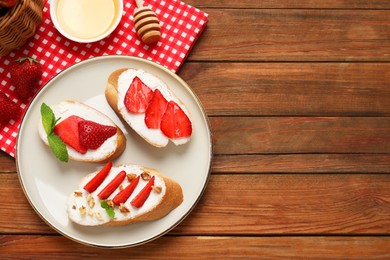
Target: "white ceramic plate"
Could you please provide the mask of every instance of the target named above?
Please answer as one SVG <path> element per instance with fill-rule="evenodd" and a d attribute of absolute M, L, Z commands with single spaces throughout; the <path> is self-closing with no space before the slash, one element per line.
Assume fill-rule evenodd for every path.
<path fill-rule="evenodd" d="M 175 74 L 159 65 L 143 59 L 125 56 L 102 56 L 81 62 L 63 71 L 47 83 L 32 101 L 23 118 L 18 137 L 16 162 L 19 179 L 26 196 L 33 208 L 44 221 L 58 232 L 71 239 L 84 244 L 95 246 L 112 248 L 134 246 L 153 240 L 168 232 L 182 221 L 192 211 L 205 189 L 210 173 L 212 154 L 212 140 L 208 120 L 202 105 L 194 93 L 186 83 Z M 101 168 L 103 164 L 74 162 L 63 163 L 56 159 L 49 149 L 39 138 L 37 127 L 39 120 L 41 103 L 54 104 L 64 100 L 76 100 L 84 102 L 100 110 L 113 119 L 124 131 L 127 138 L 127 147 L 123 154 L 112 163 L 132 163 L 147 166 L 157 169 L 165 175 L 174 179 L 182 186 L 184 197 L 183 203 L 164 218 L 154 221 L 119 227 L 83 227 L 69 221 L 66 211 L 66 199 L 77 188 L 82 177 L 89 173 Z M 155 148 L 148 144 L 129 128 L 125 127 L 108 105 L 104 97 L 104 91 L 108 75 L 115 70 L 125 67 L 142 69 L 160 77 L 176 94 L 186 105 L 190 112 L 193 123 L 193 132 L 190 143 L 180 146 L 176 146 L 171 143 L 166 148 Z"/>

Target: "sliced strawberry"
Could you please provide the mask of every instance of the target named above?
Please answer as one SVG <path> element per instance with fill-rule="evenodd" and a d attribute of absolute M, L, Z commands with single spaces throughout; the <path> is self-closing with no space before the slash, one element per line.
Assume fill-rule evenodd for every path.
<path fill-rule="evenodd" d="M 86 154 L 87 148 L 83 146 L 80 142 L 79 133 L 79 122 L 85 121 L 84 120 L 84 119 L 80 117 L 73 115 L 65 119 L 59 123 L 54 127 L 54 133 L 66 144 L 74 149 L 78 152 L 82 154 Z"/>
<path fill-rule="evenodd" d="M 149 196 L 151 192 L 155 177 L 153 176 L 152 176 L 148 183 L 145 186 L 137 195 L 131 202 L 131 206 L 132 205 L 137 208 L 140 208 L 145 202 Z"/>
<path fill-rule="evenodd" d="M 108 175 L 112 167 L 112 162 L 108 162 L 90 181 L 84 186 L 84 189 L 90 193 L 91 193 L 97 189 Z"/>
<path fill-rule="evenodd" d="M 117 194 L 113 199 L 112 201 L 113 201 L 115 205 L 120 205 L 120 203 L 125 203 L 127 200 L 131 195 L 135 189 L 139 182 L 140 176 L 135 177 L 128 186 Z"/>
<path fill-rule="evenodd" d="M 165 112 L 163 116 L 162 116 L 160 128 L 165 135 L 169 138 L 189 137 L 192 133 L 192 124 L 188 117 L 179 105 L 173 101 L 170 101 Z"/>
<path fill-rule="evenodd" d="M 102 200 L 104 200 L 108 198 L 119 186 L 122 183 L 126 176 L 126 172 L 125 171 L 121 171 L 115 176 L 107 186 L 102 189 L 98 195 L 98 197 Z"/>
<path fill-rule="evenodd" d="M 125 106 L 129 112 L 136 113 L 144 113 L 152 97 L 153 93 L 152 89 L 151 89 L 146 85 L 137 77 L 135 77 L 126 93 L 124 101 Z"/>
<path fill-rule="evenodd" d="M 98 149 L 107 139 L 111 137 L 117 133 L 117 128 L 113 126 L 103 125 L 92 121 L 86 120 L 79 122 L 79 136 L 81 145 L 82 145 L 88 149 Z"/>
<path fill-rule="evenodd" d="M 167 107 L 168 102 L 157 88 L 154 92 L 153 96 L 146 110 L 145 115 L 145 124 L 149 127 L 147 128 L 158 129 L 160 128 L 161 119 Z"/>

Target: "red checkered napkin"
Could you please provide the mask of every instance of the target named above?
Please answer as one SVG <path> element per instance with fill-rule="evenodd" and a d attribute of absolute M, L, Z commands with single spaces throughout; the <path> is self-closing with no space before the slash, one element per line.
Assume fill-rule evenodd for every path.
<path fill-rule="evenodd" d="M 41 86 L 59 72 L 71 65 L 89 58 L 103 55 L 118 54 L 136 56 L 156 62 L 175 72 L 179 69 L 206 25 L 208 15 L 198 9 L 177 0 L 144 0 L 144 5 L 154 10 L 160 20 L 161 30 L 161 40 L 152 46 L 144 45 L 138 37 L 133 25 L 133 15 L 136 5 L 134 0 L 124 0 L 124 11 L 122 19 L 116 30 L 108 37 L 96 43 L 84 44 L 74 42 L 66 39 L 54 28 L 50 18 L 49 9 L 49 0 L 45 6 L 43 12 L 43 20 L 35 35 L 22 47 L 6 56 L 0 58 L 0 91 L 5 93 L 25 110 L 27 106 L 19 101 L 14 91 L 7 68 L 11 61 L 19 57 L 30 56 L 39 60 L 42 66 L 43 72 Z M 0 148 L 11 156 L 15 157 L 16 139 L 21 119 L 11 122 L 6 125 L 0 125 Z"/>

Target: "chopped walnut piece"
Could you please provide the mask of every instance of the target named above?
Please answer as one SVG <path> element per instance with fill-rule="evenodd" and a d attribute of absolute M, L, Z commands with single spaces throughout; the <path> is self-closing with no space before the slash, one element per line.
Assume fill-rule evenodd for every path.
<path fill-rule="evenodd" d="M 130 212 L 130 210 L 123 204 L 125 203 L 120 203 L 119 209 L 122 213 L 126 214 Z"/>
<path fill-rule="evenodd" d="M 81 215 L 85 215 L 86 213 L 86 208 L 83 204 L 79 209 Z"/>
<path fill-rule="evenodd" d="M 135 179 L 137 175 L 132 173 L 131 174 L 127 174 L 127 179 L 130 183 L 133 179 Z"/>
<path fill-rule="evenodd" d="M 161 193 L 162 189 L 162 187 L 160 186 L 152 186 L 152 188 L 155 192 L 160 193 Z"/>
<path fill-rule="evenodd" d="M 92 208 L 95 206 L 95 202 L 94 198 L 90 193 L 87 197 L 87 202 L 91 209 Z"/>
<path fill-rule="evenodd" d="M 150 180 L 151 178 L 150 174 L 147 172 L 145 171 L 141 173 L 141 178 L 146 181 Z"/>
<path fill-rule="evenodd" d="M 76 206 L 74 205 L 72 205 L 72 209 L 75 210 L 76 208 Z"/>
<path fill-rule="evenodd" d="M 82 192 L 80 191 L 76 191 L 74 192 L 75 196 L 80 197 L 82 196 Z"/>
<path fill-rule="evenodd" d="M 121 191 L 124 189 L 122 184 L 120 184 L 119 189 Z"/>
<path fill-rule="evenodd" d="M 95 212 L 95 216 L 98 220 L 102 221 L 103 219 L 102 214 L 101 216 L 100 212 Z"/>
<path fill-rule="evenodd" d="M 115 206 L 114 202 L 112 200 L 108 200 L 106 201 L 108 206 L 112 208 L 116 207 Z"/>

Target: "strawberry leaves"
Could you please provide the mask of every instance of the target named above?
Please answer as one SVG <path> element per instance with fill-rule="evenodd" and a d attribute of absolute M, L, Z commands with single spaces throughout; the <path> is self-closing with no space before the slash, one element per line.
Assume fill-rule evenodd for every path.
<path fill-rule="evenodd" d="M 51 108 L 44 103 L 42 103 L 40 111 L 41 112 L 42 124 L 45 131 L 46 132 L 49 145 L 53 153 L 60 161 L 64 162 L 68 162 L 69 158 L 66 146 L 64 142 L 55 134 L 53 130 L 56 123 L 60 118 L 56 119 L 54 114 Z"/>

